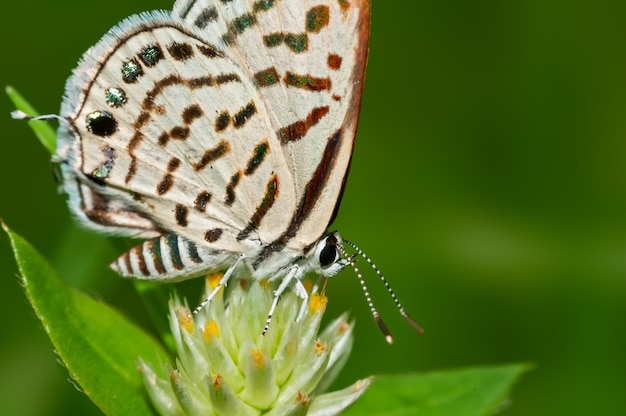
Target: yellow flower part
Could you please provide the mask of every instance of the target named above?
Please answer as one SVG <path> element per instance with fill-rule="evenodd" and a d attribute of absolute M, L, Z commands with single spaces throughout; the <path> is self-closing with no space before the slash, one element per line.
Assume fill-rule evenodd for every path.
<path fill-rule="evenodd" d="M 317 311 L 321 310 L 322 314 L 323 312 L 324 314 L 328 300 L 327 296 L 322 295 L 314 294 L 310 297 L 309 306 L 309 313 L 312 315 L 316 313 Z"/>
<path fill-rule="evenodd" d="M 208 274 L 206 277 L 206 281 L 208 285 L 211 289 L 215 289 L 216 288 L 223 277 L 223 273 L 219 272 L 213 272 L 215 273 Z"/>
<path fill-rule="evenodd" d="M 220 335 L 219 327 L 216 321 L 212 319 L 210 321 L 205 324 L 203 333 L 205 341 L 210 341 L 212 337 L 218 338 Z"/>
<path fill-rule="evenodd" d="M 178 318 L 180 326 L 184 328 L 188 333 L 193 334 L 194 330 L 194 322 L 192 317 L 188 309 L 184 308 L 180 308 L 177 312 L 178 312 Z"/>

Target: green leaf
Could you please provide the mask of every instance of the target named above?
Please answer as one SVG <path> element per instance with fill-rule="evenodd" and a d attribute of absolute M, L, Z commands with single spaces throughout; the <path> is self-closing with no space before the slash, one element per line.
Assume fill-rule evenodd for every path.
<path fill-rule="evenodd" d="M 432 416 L 473 416 L 493 414 L 503 404 L 512 385 L 529 366 L 519 364 L 494 367 L 483 367 L 422 374 L 413 374 L 394 376 L 378 376 L 368 390 L 345 414 L 350 415 L 374 415 L 397 416 L 409 415 Z"/>
<path fill-rule="evenodd" d="M 58 277 L 53 269 L 30 244 L 3 224 L 4 230 L 8 233 L 21 276 L 21 280 L 27 296 L 56 350 L 72 377 L 89 397 L 106 415 L 154 415 L 136 365 L 138 356 L 159 370 L 169 358 L 167 353 L 159 343 L 106 304 L 100 303 L 68 286 Z"/>
<path fill-rule="evenodd" d="M 175 341 L 169 325 L 169 318 L 167 312 L 168 305 L 171 294 L 174 290 L 172 285 L 162 284 L 134 279 L 133 284 L 143 304 L 151 319 L 152 324 L 162 340 L 172 353 L 176 352 Z"/>
<path fill-rule="evenodd" d="M 35 134 L 44 147 L 52 154 L 54 154 L 56 146 L 56 134 L 54 130 L 47 122 L 40 120 L 33 120 L 29 122 L 29 124 Z M 40 115 L 30 103 L 25 100 L 21 94 L 11 86 L 6 86 L 6 93 L 18 110 L 19 110 L 33 117 Z"/>

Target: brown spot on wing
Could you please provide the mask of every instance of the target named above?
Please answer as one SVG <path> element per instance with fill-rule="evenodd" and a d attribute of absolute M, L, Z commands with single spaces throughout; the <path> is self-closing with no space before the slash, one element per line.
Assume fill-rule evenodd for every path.
<path fill-rule="evenodd" d="M 230 144 L 225 140 L 221 140 L 216 147 L 206 150 L 199 162 L 193 164 L 194 171 L 198 171 L 202 169 L 212 162 L 222 157 L 230 151 Z"/>
<path fill-rule="evenodd" d="M 199 27 L 197 28 L 202 29 L 206 27 L 208 23 L 216 21 L 218 17 L 217 9 L 213 6 L 214 7 L 208 7 L 203 9 L 194 22 L 194 26 Z"/>
<path fill-rule="evenodd" d="M 280 77 L 275 67 L 270 67 L 270 68 L 260 71 L 254 74 L 255 84 L 260 87 L 268 87 L 277 83 L 280 81 Z"/>
<path fill-rule="evenodd" d="M 216 77 L 216 81 L 218 84 L 222 84 L 232 82 L 241 82 L 241 80 L 238 75 L 233 73 L 228 73 L 230 74 L 221 74 Z"/>
<path fill-rule="evenodd" d="M 233 125 L 236 128 L 241 128 L 257 111 L 256 107 L 253 101 L 251 101 L 237 113 L 232 117 Z"/>
<path fill-rule="evenodd" d="M 174 176 L 171 174 L 178 169 L 181 161 L 177 157 L 172 157 L 168 163 L 167 172 L 162 179 L 157 185 L 156 191 L 158 195 L 163 195 L 169 191 L 172 187 L 174 183 Z"/>
<path fill-rule="evenodd" d="M 330 78 L 321 78 L 312 76 L 308 74 L 304 75 L 296 74 L 288 71 L 285 76 L 284 83 L 288 86 L 302 89 L 306 91 L 312 91 L 317 92 L 331 89 L 331 82 Z"/>
<path fill-rule="evenodd" d="M 182 115 L 183 122 L 188 125 L 190 124 L 196 119 L 201 118 L 204 113 L 201 107 L 197 104 L 194 104 L 184 109 Z"/>
<path fill-rule="evenodd" d="M 159 195 L 163 195 L 169 191 L 172 187 L 174 183 L 174 176 L 168 173 L 162 179 L 157 186 L 157 194 Z"/>
<path fill-rule="evenodd" d="M 207 205 L 210 201 L 212 196 L 209 192 L 205 191 L 203 191 L 199 193 L 194 201 L 194 208 L 199 212 L 204 212 L 206 211 Z"/>
<path fill-rule="evenodd" d="M 297 121 L 286 127 L 280 129 L 277 133 L 282 144 L 286 144 L 290 142 L 298 140 L 305 136 L 310 128 L 318 123 L 330 110 L 329 106 L 315 108 L 308 114 L 306 119 Z"/>
<path fill-rule="evenodd" d="M 192 89 L 198 89 L 215 85 L 215 81 L 213 77 L 209 76 L 204 76 L 202 77 L 194 78 L 187 81 L 187 85 Z"/>
<path fill-rule="evenodd" d="M 137 118 L 133 124 L 134 131 L 135 130 L 139 130 L 151 119 L 151 115 L 150 113 L 146 111 L 142 111 Z"/>
<path fill-rule="evenodd" d="M 197 48 L 205 57 L 210 58 L 214 58 L 223 57 L 223 53 L 213 46 L 208 44 L 203 44 L 205 45 L 198 44 L 200 45 L 196 45 Z"/>
<path fill-rule="evenodd" d="M 242 175 L 241 171 L 238 171 L 234 174 L 233 174 L 226 188 L 226 192 L 225 203 L 230 206 L 234 203 L 236 195 L 234 191 L 240 180 Z"/>
<path fill-rule="evenodd" d="M 207 242 L 212 243 L 218 240 L 224 231 L 220 228 L 215 228 L 210 230 L 206 231 L 204 237 Z"/>
<path fill-rule="evenodd" d="M 159 145 L 161 146 L 165 146 L 168 142 L 170 137 L 168 132 L 163 131 L 159 136 L 157 140 Z"/>
<path fill-rule="evenodd" d="M 188 209 L 184 205 L 178 204 L 177 204 L 175 208 L 175 218 L 176 222 L 179 226 L 186 227 L 188 224 L 188 218 L 187 220 L 188 213 Z"/>
<path fill-rule="evenodd" d="M 127 148 L 129 154 L 131 158 L 131 162 L 126 175 L 125 179 L 125 183 L 128 184 L 132 179 L 136 173 L 137 169 L 137 160 L 135 154 L 134 156 L 134 151 L 137 149 L 144 137 L 142 133 L 136 130 L 133 136 L 128 143 Z"/>
<path fill-rule="evenodd" d="M 245 175 L 250 175 L 254 173 L 258 168 L 265 158 L 269 149 L 269 144 L 267 139 L 257 145 L 254 150 L 253 154 L 249 160 L 245 172 L 244 170 Z"/>
<path fill-rule="evenodd" d="M 189 59 L 194 56 L 194 52 L 192 46 L 186 43 L 181 43 L 175 42 L 167 48 L 168 51 L 173 58 L 179 61 L 184 61 Z"/>
<path fill-rule="evenodd" d="M 220 114 L 216 119 L 215 124 L 215 130 L 218 132 L 222 131 L 226 129 L 230 123 L 231 119 L 230 114 L 226 111 Z"/>
<path fill-rule="evenodd" d="M 185 126 L 176 126 L 170 130 L 169 136 L 174 139 L 179 140 L 185 140 L 189 137 L 190 133 L 190 128 Z"/>
<path fill-rule="evenodd" d="M 308 32 L 319 33 L 321 29 L 325 27 L 329 24 L 330 16 L 330 10 L 328 6 L 324 5 L 319 5 L 312 8 L 307 12 L 306 19 L 306 28 Z"/>
<path fill-rule="evenodd" d="M 342 63 L 342 59 L 339 55 L 335 54 L 329 54 L 329 55 L 327 59 L 327 63 L 328 67 L 335 71 L 340 69 Z"/>

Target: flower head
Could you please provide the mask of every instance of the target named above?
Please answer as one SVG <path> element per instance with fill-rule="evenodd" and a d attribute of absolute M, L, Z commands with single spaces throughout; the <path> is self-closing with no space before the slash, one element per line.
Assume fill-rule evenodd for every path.
<path fill-rule="evenodd" d="M 371 379 L 362 380 L 345 389 L 330 393 L 323 393 L 333 380 L 347 359 L 352 346 L 353 323 L 348 321 L 346 313 L 331 322 L 322 332 L 318 334 L 327 299 L 315 294 L 310 297 L 306 316 L 297 322 L 298 312 L 303 301 L 291 292 L 284 294 L 276 309 L 269 331 L 265 335 L 261 335 L 273 297 L 271 285 L 253 281 L 247 290 L 244 284 L 235 284 L 225 303 L 222 289 L 196 317 L 191 318 L 188 307 L 175 298 L 170 302 L 170 323 L 178 354 L 175 367 L 168 370 L 169 379 L 159 377 L 151 366 L 140 360 L 140 368 L 153 403 L 162 415 L 228 414 L 239 415 L 285 415 L 289 414 L 328 415 L 337 414 L 356 400 L 371 383 Z M 208 279 L 210 292 L 214 279 Z"/>

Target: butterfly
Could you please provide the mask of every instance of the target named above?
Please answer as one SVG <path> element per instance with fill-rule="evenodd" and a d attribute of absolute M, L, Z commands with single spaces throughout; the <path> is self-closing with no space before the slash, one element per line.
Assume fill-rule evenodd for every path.
<path fill-rule="evenodd" d="M 392 337 L 373 306 L 354 257 L 346 252 L 344 242 L 370 263 L 382 279 L 404 317 L 418 330 L 376 267 L 363 252 L 336 232 L 326 232 L 337 213 L 350 164 L 359 114 L 368 51 L 370 0 L 177 0 L 172 11 L 147 12 L 124 19 L 85 53 L 66 84 L 54 161 L 60 168 L 70 208 L 85 226 L 107 233 L 145 240 L 122 255 L 111 266 L 119 275 L 157 281 L 178 281 L 226 269 L 217 290 L 243 269 L 252 279 L 274 279 L 279 282 L 264 331 L 268 329 L 272 313 L 281 294 L 290 286 L 305 300 L 308 295 L 301 280 L 309 271 L 328 278 L 349 264 L 356 270 L 370 307 L 389 343 Z"/>

